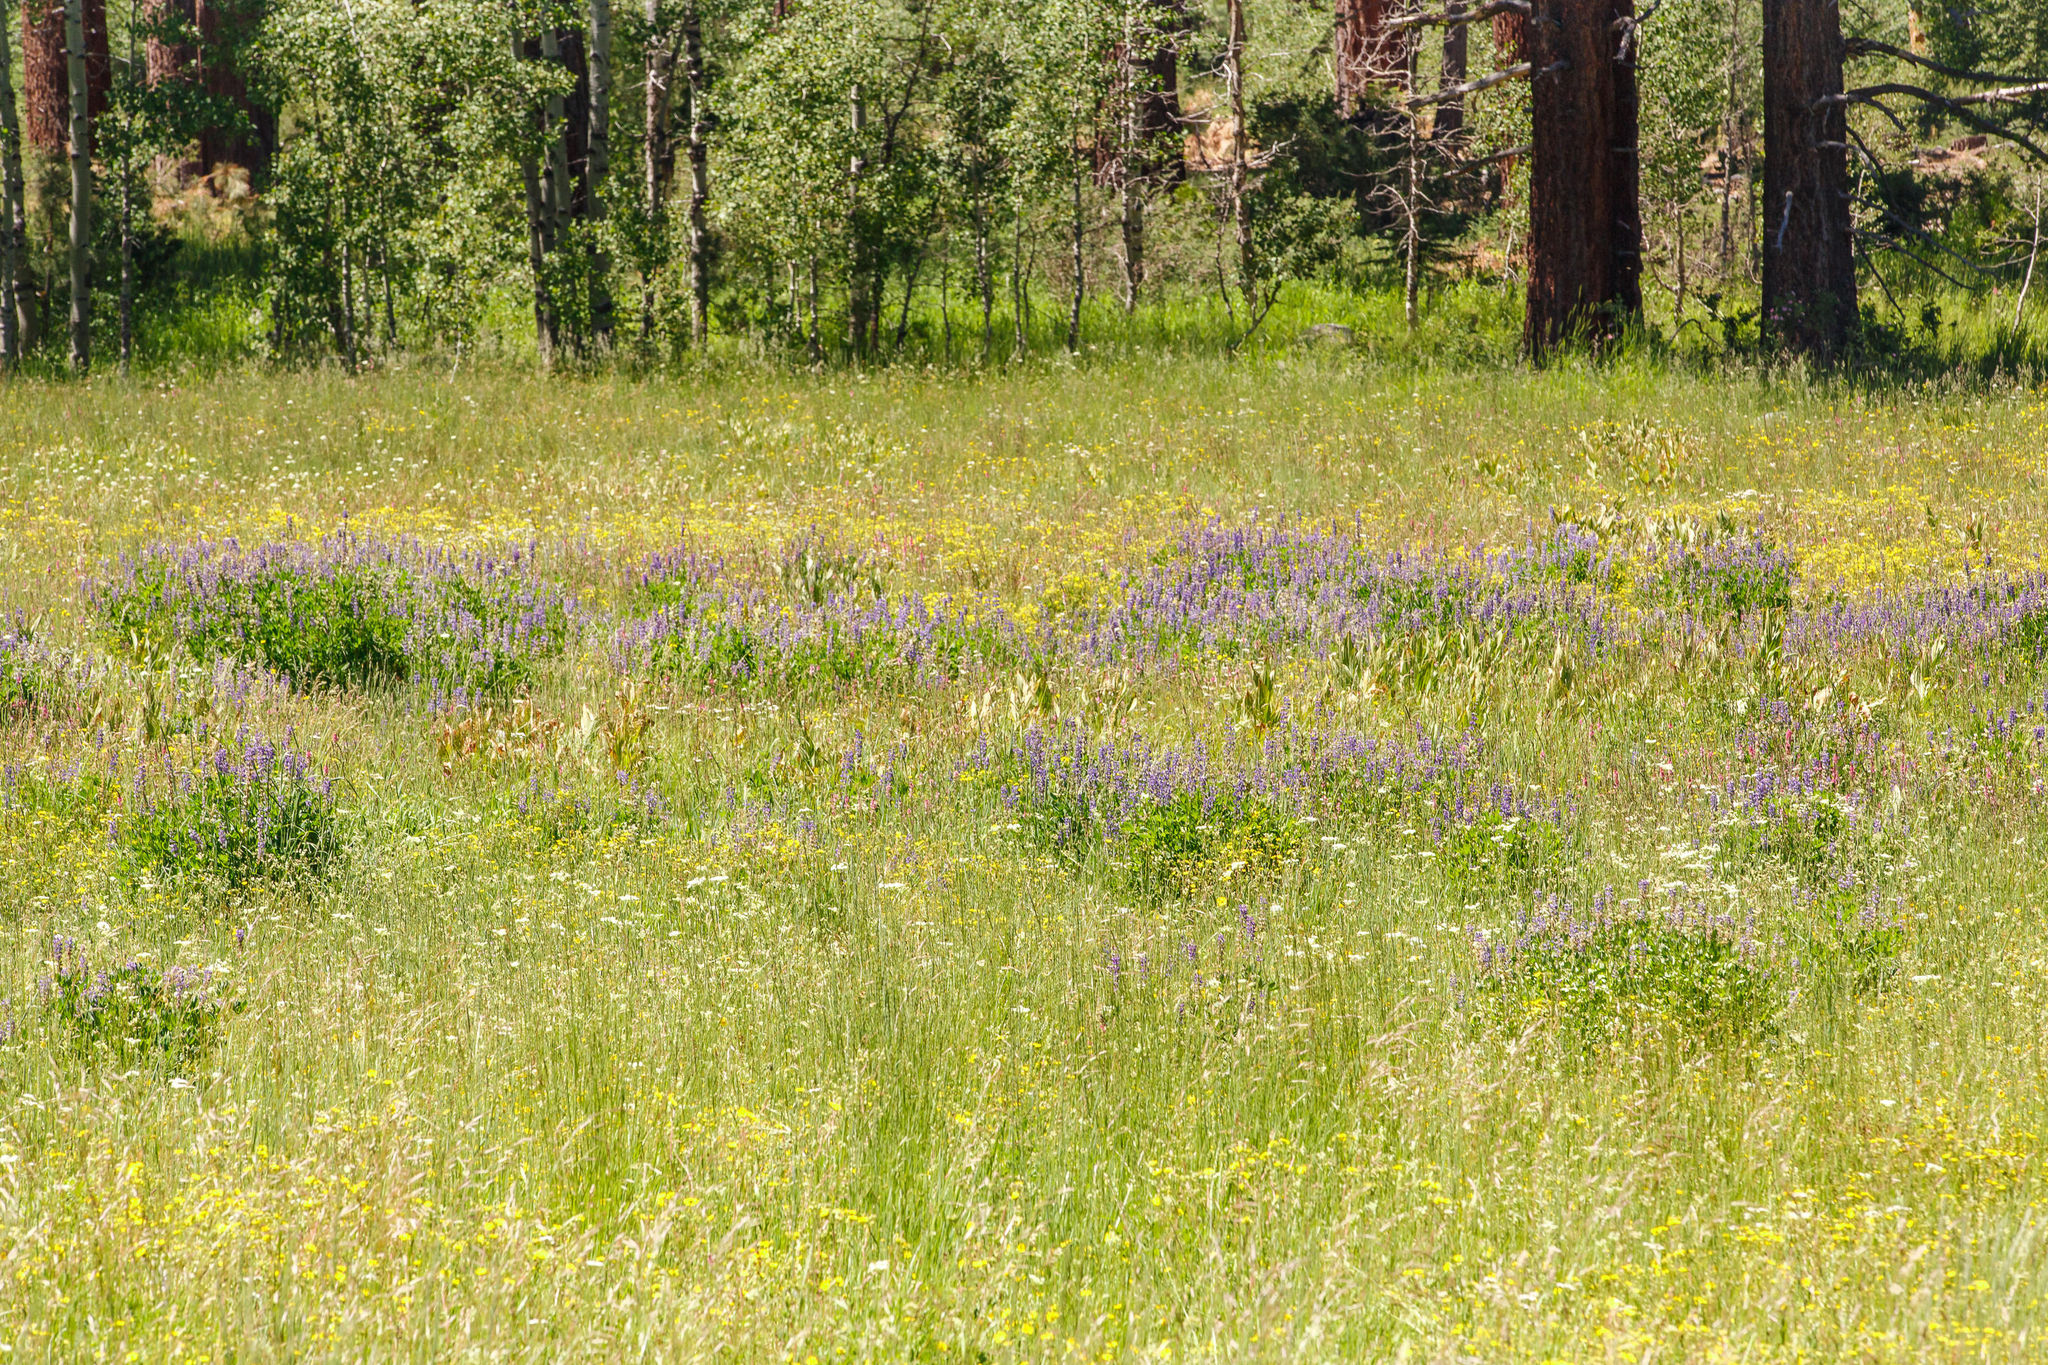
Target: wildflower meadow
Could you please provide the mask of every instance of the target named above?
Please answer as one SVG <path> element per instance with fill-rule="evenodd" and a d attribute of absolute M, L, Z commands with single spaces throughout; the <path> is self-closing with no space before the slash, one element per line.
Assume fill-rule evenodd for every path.
<path fill-rule="evenodd" d="M 2016 1361 L 2048 1358 L 2048 391 L 1983 383 L 1875 388 L 1621 360 L 1455 373 L 1306 348 L 1255 357 L 1034 362 L 983 375 L 731 368 L 649 381 L 447 369 L 8 385 L 0 408 L 0 1354 L 58 1361 Z"/>

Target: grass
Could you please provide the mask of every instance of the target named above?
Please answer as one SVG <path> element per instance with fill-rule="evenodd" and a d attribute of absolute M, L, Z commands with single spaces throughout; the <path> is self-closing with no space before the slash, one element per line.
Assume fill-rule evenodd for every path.
<path fill-rule="evenodd" d="M 465 366 L 11 386 L 0 392 L 0 590 L 8 700 L 0 722 L 0 1337 L 16 1359 L 1372 1359 L 2027 1360 L 2042 1354 L 2048 1091 L 2040 603 L 2048 540 L 2048 391 L 1931 385 L 1874 391 L 1629 361 L 1531 372 L 1377 367 L 1343 351 L 1282 350 L 1260 358 L 1041 362 L 989 374 L 789 374 L 735 362 L 675 380 L 553 379 Z M 346 530 L 349 546 L 426 546 L 450 600 L 509 549 L 533 589 L 574 604 L 508 695 L 390 669 L 301 668 L 261 609 L 227 650 L 174 607 L 130 631 L 103 606 L 129 562 L 213 542 L 318 544 Z M 751 673 L 643 666 L 644 623 L 710 593 L 779 663 Z M 906 597 L 976 641 L 932 667 Z"/>

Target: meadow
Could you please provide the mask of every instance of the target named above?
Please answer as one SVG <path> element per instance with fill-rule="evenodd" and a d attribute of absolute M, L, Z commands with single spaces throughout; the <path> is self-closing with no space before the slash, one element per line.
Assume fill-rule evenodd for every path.
<path fill-rule="evenodd" d="M 0 402 L 0 1345 L 20 1360 L 1219 1360 L 2008 1361 L 2046 1357 L 2048 821 L 2048 390 L 1986 383 L 1875 388 L 1621 360 L 1535 371 L 1366 363 L 1338 349 L 1250 357 L 1031 362 L 997 373 L 797 373 L 742 363 L 678 379 L 535 377 L 511 367 L 9 383 Z"/>

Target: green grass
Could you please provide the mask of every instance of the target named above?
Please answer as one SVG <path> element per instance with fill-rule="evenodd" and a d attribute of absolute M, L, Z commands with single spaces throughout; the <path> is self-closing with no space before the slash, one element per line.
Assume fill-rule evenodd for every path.
<path fill-rule="evenodd" d="M 399 361 L 373 376 L 244 372 L 0 389 L 0 607 L 33 624 L 33 684 L 0 718 L 0 1337 L 15 1359 L 1378 1359 L 2021 1360 L 2040 1355 L 2048 1072 L 2038 1038 L 2048 964 L 2037 703 L 2048 680 L 2027 636 L 1829 650 L 1770 643 L 1793 609 L 2048 568 L 2048 392 L 1979 380 L 1858 388 L 1798 375 L 1705 374 L 1649 355 L 1528 372 L 1280 346 L 1268 354 L 1050 358 L 976 375 L 900 369 L 807 376 L 732 356 L 667 380 Z M 649 611 L 645 556 L 686 543 L 770 619 L 836 595 L 924 593 L 1034 632 L 1122 602 L 1124 575 L 1182 562 L 1182 535 L 1289 519 L 1339 526 L 1381 551 L 1522 547 L 1567 518 L 1618 549 L 1611 574 L 1556 570 L 1544 590 L 1598 600 L 1618 630 L 1605 646 L 1546 616 L 1509 633 L 1430 622 L 1380 641 L 1191 646 L 1172 665 L 977 654 L 955 673 L 775 676 L 743 689 L 684 671 L 621 670 L 613 619 Z M 533 545 L 537 573 L 588 607 L 518 695 L 449 700 L 388 681 L 294 687 L 245 663 L 115 631 L 89 589 L 149 543 L 316 536 L 343 529 L 473 551 Z M 1411 785 L 1338 774 L 1213 806 L 1175 798 L 1062 842 L 1057 801 L 1024 794 L 1031 727 L 1121 749 L 1202 751 L 1217 773 L 1307 761 L 1328 737 L 1466 746 L 1470 765 Z M 184 869 L 134 854 L 134 771 L 157 793 L 244 731 L 307 754 L 332 799 L 294 804 L 290 853 L 255 849 L 231 783 L 185 789 L 227 834 Z M 1688 578 L 1668 553 L 1726 521 L 1790 557 L 1789 578 Z M 1523 942 L 1553 897 L 1606 927 Z M 1704 619 L 1627 631 L 1692 596 Z M 1736 805 L 1763 771 L 1782 784 L 1771 805 Z M 118 970 L 96 1003 L 71 962 Z"/>

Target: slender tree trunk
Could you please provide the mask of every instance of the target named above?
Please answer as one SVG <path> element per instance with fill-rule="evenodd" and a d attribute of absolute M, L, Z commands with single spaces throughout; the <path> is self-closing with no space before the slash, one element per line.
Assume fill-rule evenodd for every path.
<path fill-rule="evenodd" d="M 2042 191 L 2038 182 L 2035 187 L 2032 242 L 2022 286 L 2017 298 L 2013 325 L 2016 331 L 2023 325 L 2027 300 L 2034 277 L 2040 251 L 2042 228 Z"/>
<path fill-rule="evenodd" d="M 1408 131 L 1405 165 L 1406 190 L 1402 202 L 1404 225 L 1404 320 L 1409 331 L 1413 332 L 1419 322 L 1419 274 L 1420 258 L 1419 209 L 1420 179 L 1419 169 L 1421 136 L 1418 122 L 1411 116 L 1407 121 Z"/>
<path fill-rule="evenodd" d="M 601 224 L 606 216 L 605 192 L 609 170 L 613 32 L 611 0 L 590 0 L 588 54 L 589 110 L 587 157 L 587 211 L 590 223 Z M 589 301 L 593 337 L 599 346 L 609 350 L 614 337 L 614 312 L 610 281 L 611 263 L 602 232 L 593 233 Z"/>
<path fill-rule="evenodd" d="M 128 152 L 124 147 L 121 169 L 120 236 L 119 344 L 121 372 L 128 373 L 132 362 L 133 346 L 133 319 L 135 288 L 135 249 L 134 216 L 135 170 Z"/>
<path fill-rule="evenodd" d="M 1728 86 L 1724 122 L 1724 150 L 1722 172 L 1720 265 L 1724 281 L 1733 269 L 1733 225 L 1732 202 L 1738 152 L 1740 81 L 1742 48 L 1740 38 L 1740 0 L 1729 0 Z"/>
<path fill-rule="evenodd" d="M 1083 193 L 1083 170 L 1077 166 L 1072 177 L 1071 257 L 1072 287 L 1067 334 L 1067 348 L 1070 353 L 1077 353 L 1080 346 L 1080 330 L 1085 288 Z"/>
<path fill-rule="evenodd" d="M 341 250 L 343 342 L 345 361 L 352 373 L 359 367 L 358 344 L 358 323 L 356 314 L 355 261 L 358 253 L 352 250 L 350 244 L 344 241 Z"/>
<path fill-rule="evenodd" d="M 953 339 L 950 312 L 949 286 L 950 282 L 950 227 L 942 238 L 940 250 L 941 277 L 940 282 L 940 295 L 943 341 L 943 359 L 945 364 L 950 366 Z"/>
<path fill-rule="evenodd" d="M 83 12 L 84 0 L 66 0 L 65 16 L 70 96 L 71 209 L 69 243 L 70 289 L 70 361 L 74 372 L 85 373 L 90 365 L 90 266 L 92 183 L 86 37 Z"/>
<path fill-rule="evenodd" d="M 991 258 L 987 206 L 979 204 L 974 211 L 976 281 L 981 304 L 982 322 L 982 362 L 987 363 L 992 356 L 993 334 L 992 316 L 993 304 L 993 264 Z"/>
<path fill-rule="evenodd" d="M 541 166 L 543 241 L 545 254 L 552 259 L 562 248 L 571 222 L 573 197 L 567 129 L 567 99 L 557 92 L 544 98 L 545 158 Z M 543 30 L 540 41 L 541 58 L 553 66 L 562 63 L 563 52 L 560 32 L 551 28 Z M 564 330 L 559 307 L 551 304 L 551 330 L 554 345 L 562 343 Z"/>
<path fill-rule="evenodd" d="M 548 280 L 549 212 L 546 189 L 538 160 L 531 150 L 522 148 L 519 160 L 526 205 L 529 268 L 532 273 L 536 346 L 543 369 L 552 366 L 557 343 L 554 306 Z M 524 60 L 527 55 L 527 42 L 515 27 L 510 38 L 514 60 Z M 547 128 L 543 118 L 538 130 L 544 138 Z M 537 111 L 530 111 L 527 117 L 532 118 Z"/>
<path fill-rule="evenodd" d="M 1765 163 L 1762 308 L 1765 328 L 1785 348 L 1826 362 L 1845 347 L 1856 321 L 1857 289 L 1852 248 L 1842 68 L 1844 51 L 1837 0 L 1764 0 Z"/>
<path fill-rule="evenodd" d="M 19 366 L 22 354 L 17 295 L 22 242 L 24 182 L 21 164 L 21 139 L 12 73 L 12 56 L 5 0 L 0 0 L 0 367 L 10 372 Z"/>
<path fill-rule="evenodd" d="M 709 191 L 708 166 L 708 122 L 705 105 L 709 90 L 702 49 L 701 12 L 698 0 L 686 0 L 683 22 L 683 39 L 690 118 L 687 147 L 691 179 L 688 212 L 689 239 L 688 244 L 691 294 L 691 333 L 693 344 L 703 346 L 708 338 L 708 308 L 710 292 L 710 260 L 707 219 Z"/>
<path fill-rule="evenodd" d="M 849 247 L 848 300 L 848 337 L 850 349 L 858 360 L 868 332 L 868 302 L 865 291 L 868 280 L 868 263 L 858 194 L 866 162 L 859 151 L 859 138 L 865 127 L 865 104 L 861 85 L 856 83 L 850 92 L 849 123 L 856 144 L 849 162 L 846 229 Z"/>
<path fill-rule="evenodd" d="M 1114 171 L 1118 197 L 1122 276 L 1121 302 L 1127 316 L 1135 314 L 1145 276 L 1145 194 L 1147 181 L 1154 171 L 1153 146 L 1168 130 L 1153 124 L 1165 111 L 1169 92 L 1162 85 L 1176 79 L 1177 52 L 1138 17 L 1149 14 L 1154 6 L 1131 6 L 1119 55 L 1119 82 L 1123 99 L 1118 131 L 1119 144 Z M 1177 91 L 1172 91 L 1172 112 L 1177 114 Z"/>
<path fill-rule="evenodd" d="M 914 253 L 905 271 L 904 292 L 892 341 L 892 351 L 900 353 L 907 337 L 908 317 L 924 259 L 923 251 Z"/>
<path fill-rule="evenodd" d="M 1026 287 L 1023 270 L 1023 223 L 1021 212 L 1015 217 L 1013 251 L 1010 266 L 1010 278 L 1013 309 L 1014 337 L 1014 357 L 1021 360 L 1025 354 L 1027 343 L 1027 323 L 1024 306 Z"/>
<path fill-rule="evenodd" d="M 817 256 L 813 254 L 809 259 L 808 282 L 808 347 L 813 365 L 823 364 L 822 340 L 819 323 L 819 293 Z"/>
<path fill-rule="evenodd" d="M 1615 335 L 1640 311 L 1641 227 L 1638 199 L 1637 106 L 1632 0 L 1539 0 L 1528 32 L 1533 64 L 1530 232 L 1525 347 L 1534 359 L 1577 337 L 1599 342 Z"/>
<path fill-rule="evenodd" d="M 1676 285 L 1674 304 L 1674 327 L 1682 324 L 1687 288 L 1687 267 L 1684 210 L 1683 200 L 1675 200 L 1673 204 L 1674 248 Z"/>
<path fill-rule="evenodd" d="M 1259 304 L 1263 286 L 1253 230 L 1253 213 L 1250 197 L 1247 124 L 1243 74 L 1243 55 L 1247 34 L 1242 0 L 1227 0 L 1227 32 L 1223 66 L 1227 99 L 1233 126 L 1229 189 L 1239 277 L 1238 291 L 1244 304 L 1247 337 L 1263 316 Z M 1234 337 L 1230 343 L 1233 349 L 1244 337 Z"/>
<path fill-rule="evenodd" d="M 671 86 L 674 51 L 664 28 L 661 0 L 645 0 L 644 13 L 648 35 L 644 52 L 643 172 L 646 213 L 658 236 L 666 220 L 667 189 L 674 162 L 670 136 Z M 651 341 L 655 325 L 655 294 L 652 270 L 642 273 L 642 342 Z M 792 315 L 796 315 L 793 265 L 792 261 Z"/>
<path fill-rule="evenodd" d="M 1120 224 L 1122 244 L 1123 289 L 1121 302 L 1126 316 L 1134 315 L 1138 305 L 1145 276 L 1145 206 L 1142 186 L 1134 176 L 1127 171 L 1120 175 Z"/>

